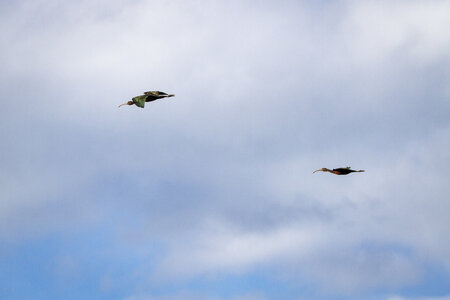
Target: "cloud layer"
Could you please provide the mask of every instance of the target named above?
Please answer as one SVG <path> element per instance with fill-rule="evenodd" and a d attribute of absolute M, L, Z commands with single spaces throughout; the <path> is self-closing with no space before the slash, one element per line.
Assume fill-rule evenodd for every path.
<path fill-rule="evenodd" d="M 266 2 L 127 1 L 91 2 L 26 1 L 1 5 L 1 108 L 0 237 L 6 245 L 0 260 L 4 262 L 18 249 L 54 237 L 62 252 L 48 259 L 56 272 L 86 272 L 87 255 L 102 258 L 92 281 L 101 295 L 106 290 L 119 290 L 116 296 L 131 299 L 198 299 L 272 299 L 274 294 L 267 286 L 254 285 L 227 295 L 226 277 L 251 279 L 258 276 L 289 291 L 285 299 L 392 296 L 408 292 L 415 298 L 447 295 L 450 265 L 448 171 L 450 142 L 449 101 L 450 39 L 448 35 L 450 4 L 446 1 L 424 2 L 414 1 L 346 1 L 315 3 L 287 1 L 278 4 Z M 143 91 L 156 89 L 174 93 L 177 97 L 148 104 L 145 109 L 116 106 Z M 349 165 L 358 169 L 367 169 L 365 173 L 340 176 L 311 172 L 322 167 L 335 168 Z M 225 286 L 219 289 L 194 288 L 197 280 Z M 444 279 L 430 293 L 429 282 L 437 276 Z M 77 250 L 88 241 L 92 248 L 83 253 Z M 114 270 L 104 267 L 120 261 Z"/>

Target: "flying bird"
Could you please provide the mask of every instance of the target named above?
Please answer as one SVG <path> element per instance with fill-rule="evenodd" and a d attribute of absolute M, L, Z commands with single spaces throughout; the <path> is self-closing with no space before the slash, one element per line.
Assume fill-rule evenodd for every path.
<path fill-rule="evenodd" d="M 319 171 L 328 172 L 338 175 L 345 175 L 349 174 L 353 172 L 365 172 L 365 170 L 353 170 L 349 167 L 345 167 L 347 168 L 338 168 L 331 170 L 326 168 L 322 168 L 317 170 L 312 173 L 314 173 Z"/>
<path fill-rule="evenodd" d="M 176 96 L 172 94 L 167 94 L 163 92 L 159 91 L 147 91 L 149 92 L 144 92 L 144 94 L 139 96 L 133 97 L 132 100 L 127 102 L 120 105 L 118 106 L 120 107 L 124 105 L 133 105 L 133 104 L 139 107 L 144 108 L 145 102 L 149 102 L 157 100 L 162 98 L 166 98 Z"/>

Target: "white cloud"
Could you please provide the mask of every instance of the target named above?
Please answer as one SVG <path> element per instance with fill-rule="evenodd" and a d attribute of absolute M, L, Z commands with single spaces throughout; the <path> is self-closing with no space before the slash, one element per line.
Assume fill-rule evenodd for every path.
<path fill-rule="evenodd" d="M 133 220 L 111 230 L 135 247 L 158 238 L 167 248 L 166 256 L 156 262 L 156 271 L 143 272 L 145 277 L 183 280 L 205 274 L 246 273 L 259 267 L 276 270 L 274 274 L 292 281 L 311 281 L 325 290 L 351 292 L 387 287 L 393 289 L 419 283 L 426 264 L 438 264 L 450 269 L 450 244 L 442 239 L 450 225 L 448 219 L 448 174 L 445 168 L 449 158 L 448 88 L 449 38 L 449 1 L 348 1 L 320 6 L 287 2 L 281 5 L 264 2 L 257 6 L 249 2 L 194 2 L 172 1 L 164 4 L 153 1 L 75 2 L 63 6 L 57 2 L 24 2 L 10 6 L 8 14 L 2 12 L 2 60 L 2 99 L 21 99 L 5 103 L 0 123 L 3 127 L 1 184 L 0 235 L 18 239 L 59 230 L 62 223 L 80 227 L 126 211 Z M 115 107 L 128 98 L 153 87 L 177 94 L 173 101 L 153 103 L 144 109 Z M 366 169 L 366 173 L 339 177 L 328 174 L 311 174 L 316 168 L 348 166 Z"/>
<path fill-rule="evenodd" d="M 346 42 L 351 55 L 356 58 L 356 62 L 366 64 L 367 62 L 378 64 L 387 59 L 401 59 L 404 55 L 413 63 L 432 63 L 444 57 L 448 58 L 450 39 L 445 29 L 450 26 L 450 22 L 447 17 L 450 7 L 449 1 L 435 1 L 431 2 L 413 1 L 354 1 L 350 6 L 343 31 L 347 37 Z"/>

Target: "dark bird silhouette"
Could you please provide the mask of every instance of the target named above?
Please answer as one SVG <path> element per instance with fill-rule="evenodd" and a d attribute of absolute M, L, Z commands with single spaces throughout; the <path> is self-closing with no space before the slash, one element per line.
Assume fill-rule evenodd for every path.
<path fill-rule="evenodd" d="M 144 108 L 145 104 L 145 102 L 149 102 L 157 100 L 162 98 L 166 98 L 176 96 L 172 94 L 167 94 L 163 92 L 157 91 L 147 91 L 149 92 L 144 92 L 144 94 L 139 96 L 133 97 L 132 100 L 127 102 L 120 105 L 118 106 L 120 107 L 124 105 L 133 105 L 133 104 L 139 107 Z"/>
<path fill-rule="evenodd" d="M 312 173 L 314 173 L 319 171 L 328 172 L 338 175 L 345 175 L 349 174 L 353 172 L 365 172 L 365 170 L 353 170 L 349 167 L 345 167 L 347 168 L 338 168 L 331 170 L 326 168 L 322 168 L 317 170 Z"/>

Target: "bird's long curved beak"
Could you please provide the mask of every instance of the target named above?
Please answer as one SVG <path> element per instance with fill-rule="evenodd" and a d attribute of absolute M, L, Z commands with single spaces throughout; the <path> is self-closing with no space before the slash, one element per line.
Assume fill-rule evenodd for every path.
<path fill-rule="evenodd" d="M 314 173 L 320 171 L 322 171 L 322 169 L 319 169 L 313 172 Z"/>
<path fill-rule="evenodd" d="M 126 105 L 128 105 L 128 102 L 127 102 L 125 103 L 124 103 L 118 106 L 119 107 Z"/>
<path fill-rule="evenodd" d="M 172 94 L 168 94 L 170 95 L 167 95 L 167 97 L 174 97 L 176 95 Z"/>

